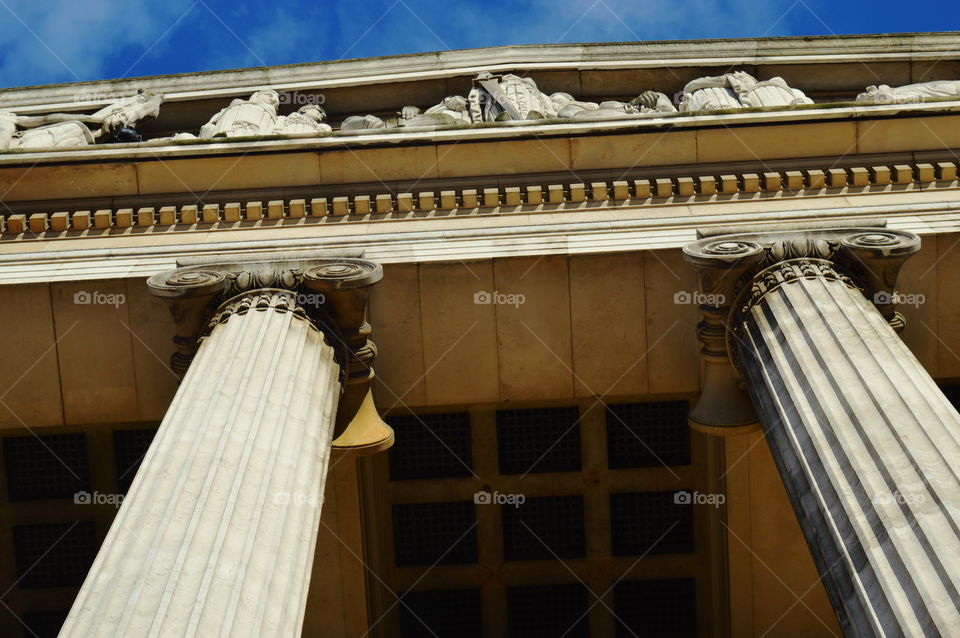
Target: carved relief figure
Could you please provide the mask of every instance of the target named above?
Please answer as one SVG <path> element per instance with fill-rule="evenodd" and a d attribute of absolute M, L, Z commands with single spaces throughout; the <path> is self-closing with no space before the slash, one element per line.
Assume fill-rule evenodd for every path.
<path fill-rule="evenodd" d="M 855 102 L 859 104 L 886 104 L 920 102 L 928 98 L 941 99 L 960 99 L 960 81 L 950 80 L 939 80 L 905 85 L 898 87 L 891 87 L 887 85 L 868 86 L 865 92 L 858 95 Z"/>
<path fill-rule="evenodd" d="M 449 125 L 456 124 L 468 124 L 473 123 L 468 108 L 468 100 L 461 96 L 448 96 L 440 103 L 421 113 L 419 108 L 415 106 L 405 106 L 401 112 L 400 125 L 411 126 Z"/>
<path fill-rule="evenodd" d="M 134 127 L 137 122 L 145 117 L 157 117 L 163 99 L 162 95 L 146 92 L 140 92 L 136 95 L 120 99 L 90 115 L 70 113 L 58 113 L 35 116 L 20 116 L 7 112 L 0 112 L 0 150 L 13 149 L 24 149 L 35 150 L 49 148 L 87 146 L 92 144 L 102 136 L 107 136 L 116 141 L 139 141 L 140 137 Z M 91 130 L 89 126 L 94 126 L 97 130 Z M 24 129 L 14 133 L 17 128 Z"/>
<path fill-rule="evenodd" d="M 467 99 L 472 122 L 487 122 L 509 120 L 521 120 L 551 118 L 557 117 L 556 109 L 550 97 L 541 92 L 531 78 L 522 78 L 513 74 L 496 76 L 484 71 L 474 79 L 474 87 L 470 92 Z"/>
<path fill-rule="evenodd" d="M 98 119 L 102 122 L 101 133 L 107 135 L 116 135 L 121 129 L 128 128 L 145 117 L 158 117 L 160 106 L 163 101 L 163 95 L 147 92 L 140 92 L 137 94 L 120 100 L 94 113 L 93 117 Z"/>
<path fill-rule="evenodd" d="M 268 135 L 275 132 L 278 122 L 279 97 L 276 91 L 266 89 L 254 92 L 248 100 L 235 99 L 226 107 L 212 117 L 210 121 L 200 129 L 199 137 L 205 139 L 220 137 L 238 137 Z"/>
<path fill-rule="evenodd" d="M 688 83 L 684 88 L 680 108 L 680 112 L 747 108 L 752 107 L 789 106 L 814 103 L 802 91 L 790 87 L 782 78 L 776 77 L 763 81 L 758 81 L 750 75 L 741 71 L 717 76 L 699 78 Z"/>
<path fill-rule="evenodd" d="M 677 110 L 665 94 L 652 91 L 644 91 L 636 98 L 628 103 L 617 101 L 605 101 L 600 103 L 576 101 L 573 97 L 566 93 L 561 92 L 555 93 L 550 96 L 556 108 L 558 117 L 589 120 L 606 119 L 621 119 L 627 116 L 652 113 L 671 113 Z"/>
<path fill-rule="evenodd" d="M 382 119 L 376 116 L 367 114 L 369 115 L 356 115 L 347 117 L 341 124 L 340 130 L 343 132 L 349 132 L 361 130 L 385 128 L 386 124 Z"/>
<path fill-rule="evenodd" d="M 95 136 L 84 123 L 74 121 L 50 124 L 34 128 L 21 133 L 19 139 L 15 141 L 15 147 L 24 150 L 36 150 L 48 148 L 75 147 L 91 145 L 95 143 Z"/>
<path fill-rule="evenodd" d="M 285 135 L 309 134 L 316 135 L 325 135 L 332 132 L 332 127 L 326 123 L 326 113 L 320 106 L 310 104 L 302 107 L 296 112 L 288 116 L 279 116 L 275 133 Z"/>
<path fill-rule="evenodd" d="M 14 113 L 6 111 L 0 111 L 0 151 L 9 148 L 12 142 L 14 134 L 16 133 L 16 127 L 17 117 Z"/>

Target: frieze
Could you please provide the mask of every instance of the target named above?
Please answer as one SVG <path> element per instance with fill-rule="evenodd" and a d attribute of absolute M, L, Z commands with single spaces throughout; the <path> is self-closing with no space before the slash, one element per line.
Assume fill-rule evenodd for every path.
<path fill-rule="evenodd" d="M 135 126 L 140 119 L 159 116 L 163 95 L 143 91 L 121 99 L 93 113 L 53 113 L 45 115 L 22 116 L 0 109 L 0 151 L 34 151 L 92 146 L 99 143 L 140 143 L 159 146 L 192 139 L 199 142 L 270 137 L 313 137 L 333 135 L 354 135 L 373 129 L 415 130 L 456 128 L 509 122 L 630 120 L 666 116 L 682 116 L 749 109 L 792 109 L 817 104 L 800 89 L 791 86 L 781 77 L 759 80 L 741 69 L 718 76 L 701 77 L 690 82 L 672 98 L 652 87 L 637 87 L 635 97 L 625 102 L 614 98 L 598 101 L 583 100 L 565 92 L 543 93 L 533 78 L 513 73 L 479 72 L 467 95 L 449 95 L 436 105 L 407 105 L 391 115 L 369 113 L 349 115 L 336 127 L 328 122 L 326 111 L 317 103 L 306 104 L 288 115 L 280 115 L 280 92 L 267 86 L 256 90 L 247 99 L 234 99 L 197 129 L 145 140 Z M 861 105 L 881 105 L 960 100 L 960 80 L 939 80 L 894 87 L 883 85 L 866 87 L 853 103 Z"/>

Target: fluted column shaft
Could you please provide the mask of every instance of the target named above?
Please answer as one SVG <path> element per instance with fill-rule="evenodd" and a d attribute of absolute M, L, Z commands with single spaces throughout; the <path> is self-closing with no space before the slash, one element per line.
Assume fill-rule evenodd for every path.
<path fill-rule="evenodd" d="M 846 636 L 960 636 L 960 416 L 875 306 L 824 260 L 791 260 L 779 263 L 753 278 L 754 287 L 732 325 L 741 370 L 783 481 Z"/>
<path fill-rule="evenodd" d="M 254 290 L 219 316 L 219 321 L 201 343 L 63 627 L 60 637 L 243 636 L 295 637 L 300 635 L 340 391 L 340 369 L 322 332 L 301 313 L 294 313 L 292 292 Z"/>

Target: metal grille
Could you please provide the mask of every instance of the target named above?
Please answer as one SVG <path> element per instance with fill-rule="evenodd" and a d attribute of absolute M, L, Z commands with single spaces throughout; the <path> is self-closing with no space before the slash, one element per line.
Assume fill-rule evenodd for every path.
<path fill-rule="evenodd" d="M 608 466 L 613 469 L 659 466 L 689 465 L 690 461 L 689 427 L 687 421 L 688 401 L 659 402 L 616 404 L 607 406 L 607 430 Z"/>
<path fill-rule="evenodd" d="M 23 620 L 27 630 L 24 635 L 33 638 L 57 638 L 61 628 L 68 614 L 67 610 L 61 611 L 39 612 L 27 613 L 23 615 Z"/>
<path fill-rule="evenodd" d="M 692 504 L 675 502 L 678 491 L 619 493 L 610 495 L 612 549 L 614 556 L 680 553 L 689 553 L 694 550 Z"/>
<path fill-rule="evenodd" d="M 939 387 L 955 409 L 960 410 L 960 384 L 955 384 L 953 385 L 947 385 Z"/>
<path fill-rule="evenodd" d="M 530 560 L 553 560 L 557 558 L 576 558 L 585 556 L 585 536 L 583 499 L 581 495 L 528 498 L 521 506 L 502 505 L 504 557 L 507 561 Z"/>
<path fill-rule="evenodd" d="M 574 406 L 569 407 L 498 411 L 496 416 L 498 438 L 500 474 L 518 474 L 569 471 L 580 471 L 581 465 L 579 410 Z"/>
<path fill-rule="evenodd" d="M 414 591 L 401 594 L 400 611 L 401 638 L 422 638 L 426 636 L 434 636 L 438 638 L 481 638 L 482 632 L 481 593 L 479 589 L 460 589 L 454 590 Z"/>
<path fill-rule="evenodd" d="M 126 494 L 130 490 L 130 485 L 140 469 L 140 463 L 157 433 L 157 428 L 148 428 L 140 430 L 116 430 L 113 434 L 113 448 L 117 466 L 117 490 L 122 494 Z"/>
<path fill-rule="evenodd" d="M 156 427 L 146 429 L 124 430 L 113 431 L 113 436 L 118 489 L 120 493 L 126 494 L 153 439 L 157 431 Z"/>
<path fill-rule="evenodd" d="M 589 634 L 587 590 L 582 584 L 565 584 L 538 586 L 507 587 L 509 637 L 514 638 L 586 638 Z"/>
<path fill-rule="evenodd" d="M 394 446 L 389 450 L 390 480 L 399 480 L 472 476 L 472 468 L 469 413 L 456 413 L 394 416 L 388 419 L 396 434 Z"/>
<path fill-rule="evenodd" d="M 13 527 L 14 547 L 20 587 L 25 589 L 51 587 L 77 586 L 81 584 L 99 548 L 93 521 L 82 522 L 21 525 Z"/>
<path fill-rule="evenodd" d="M 696 636 L 696 601 L 695 582 L 691 579 L 673 579 L 669 580 L 623 581 L 614 586 L 614 612 L 616 616 L 616 638 L 641 636 L 648 638 L 692 638 Z"/>
<path fill-rule="evenodd" d="M 394 504 L 393 511 L 395 550 L 395 561 L 398 566 L 430 566 L 436 564 L 454 564 L 477 562 L 477 540 L 475 506 L 472 501 L 410 504 Z"/>
<path fill-rule="evenodd" d="M 69 498 L 79 491 L 89 491 L 89 472 L 85 438 L 83 434 L 59 434 L 55 435 L 12 437 L 4 438 L 3 444 L 9 500 L 14 501 L 57 498 Z"/>

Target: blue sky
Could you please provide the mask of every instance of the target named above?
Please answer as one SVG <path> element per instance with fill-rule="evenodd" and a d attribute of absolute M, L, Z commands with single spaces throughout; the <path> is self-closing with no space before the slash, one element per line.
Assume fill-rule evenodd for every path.
<path fill-rule="evenodd" d="M 960 30 L 960 15 L 941 0 L 881 1 L 817 0 L 556 0 L 459 2 L 455 0 L 335 0 L 246 2 L 233 0 L 0 0 L 0 86 L 4 87 L 340 59 L 511 44 L 647 40 Z"/>

